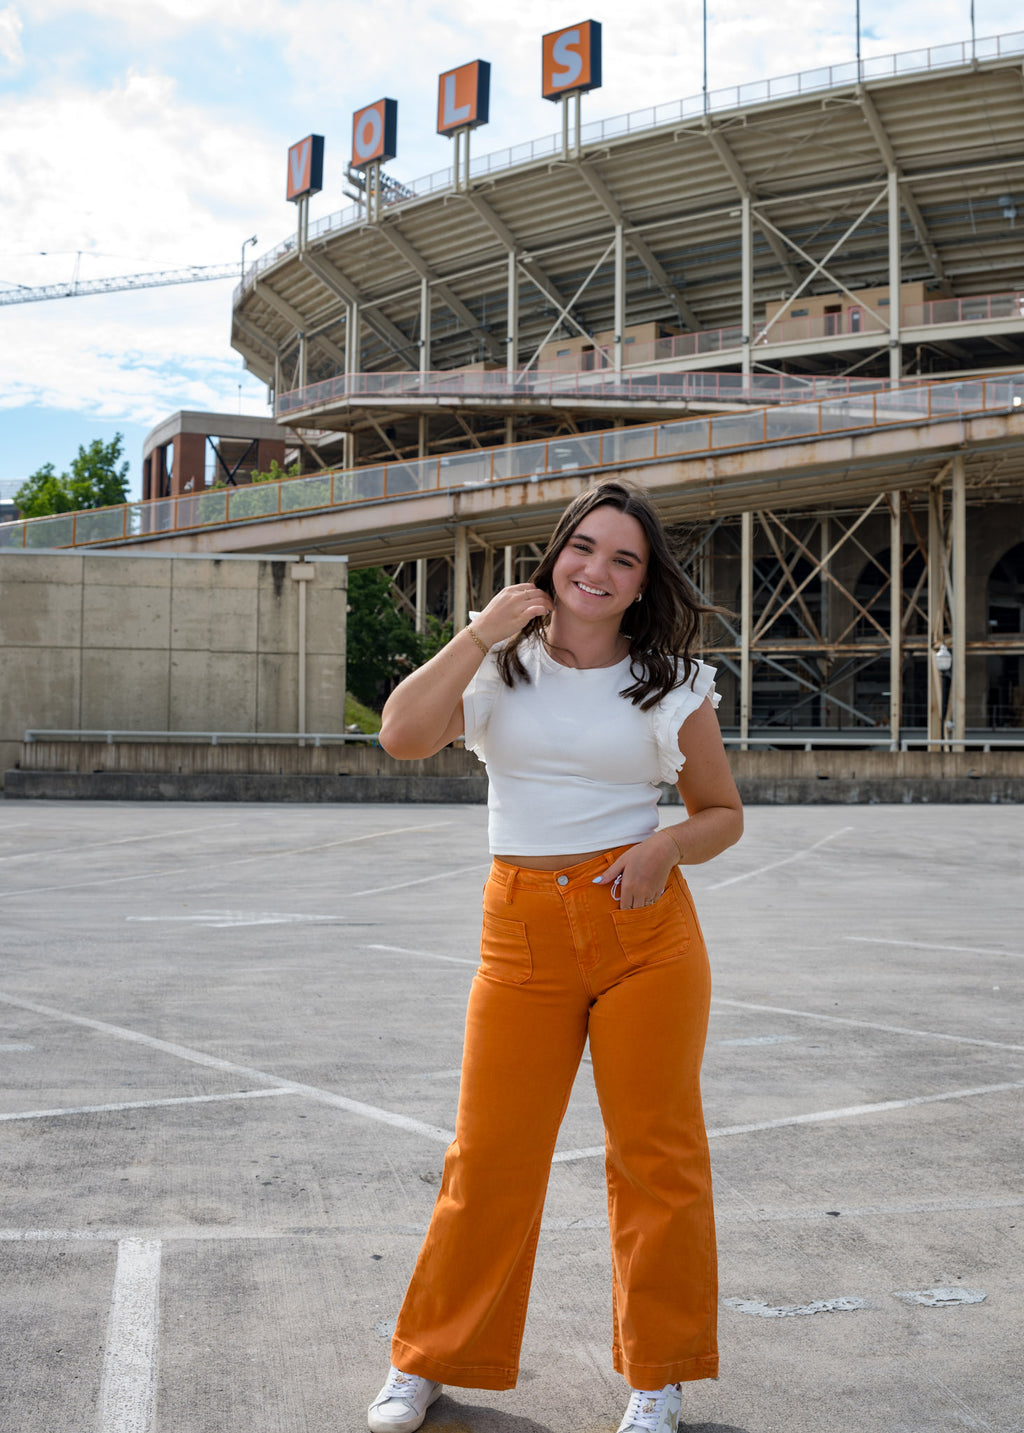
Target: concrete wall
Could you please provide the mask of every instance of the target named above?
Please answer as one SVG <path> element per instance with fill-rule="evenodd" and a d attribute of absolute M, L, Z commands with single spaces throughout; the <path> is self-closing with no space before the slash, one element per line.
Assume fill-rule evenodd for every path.
<path fill-rule="evenodd" d="M 339 732 L 344 724 L 347 563 L 338 559 L 312 559 L 313 579 L 301 583 L 292 577 L 293 559 L 165 557 L 103 553 L 0 553 L 0 773 L 17 762 L 25 729 L 164 731 L 210 730 L 294 733 L 298 728 L 299 586 L 306 588 L 306 731 Z"/>
<path fill-rule="evenodd" d="M 19 768 L 7 772 L 7 795 L 19 799 L 323 802 L 485 802 L 487 786 L 484 768 L 470 752 L 452 746 L 423 761 L 397 761 L 377 746 L 335 743 L 318 747 L 270 742 L 211 746 L 196 743 L 132 741 L 109 744 L 52 741 L 24 745 Z M 730 751 L 730 762 L 744 801 L 750 804 L 948 803 L 1024 801 L 1024 751 L 941 753 L 858 751 Z M 663 787 L 663 801 L 677 804 L 680 796 L 674 787 Z"/>

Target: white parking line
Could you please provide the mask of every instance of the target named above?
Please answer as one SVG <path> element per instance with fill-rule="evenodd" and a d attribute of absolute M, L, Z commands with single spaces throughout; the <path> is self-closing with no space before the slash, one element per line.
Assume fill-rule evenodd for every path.
<path fill-rule="evenodd" d="M 205 1225 L 126 1229 L 106 1227 L 78 1229 L 66 1228 L 0 1229 L 0 1243 L 66 1242 L 71 1243 L 110 1243 L 130 1239 L 156 1239 L 165 1244 L 176 1242 L 236 1242 L 302 1238 L 377 1237 L 390 1234 L 423 1237 L 427 1223 L 346 1223 L 272 1227 Z M 841 1205 L 830 1212 L 821 1205 L 784 1208 L 729 1208 L 723 1199 L 715 1205 L 716 1225 L 763 1223 L 823 1222 L 832 1217 L 860 1220 L 928 1215 L 988 1213 L 1024 1208 L 1024 1196 L 950 1197 L 944 1199 L 881 1202 L 873 1205 Z M 584 1231 L 608 1227 L 606 1209 L 593 1214 L 572 1216 L 544 1215 L 542 1232 L 549 1234 L 576 1230 Z"/>
<path fill-rule="evenodd" d="M 935 1039 L 955 1043 L 1020 1052 L 1024 1050 L 1024 1045 L 966 1036 L 842 1017 L 736 1000 L 729 998 L 712 996 L 712 1005 L 723 1005 L 729 1007 L 783 1015 L 819 1022 L 929 1039 Z"/>
<path fill-rule="evenodd" d="M 827 1122 L 866 1115 L 885 1113 L 932 1103 L 943 1102 L 1024 1089 L 1024 1080 L 985 1086 L 960 1089 L 936 1094 L 839 1108 L 777 1118 L 772 1120 L 708 1129 L 707 1138 L 713 1139 L 807 1124 Z M 604 1145 L 557 1152 L 553 1158 L 553 1163 L 562 1163 L 605 1156 Z"/>
<path fill-rule="evenodd" d="M 350 898 L 387 893 L 401 889 L 416 886 L 434 881 L 490 868 L 490 862 L 485 863 L 475 863 L 467 867 L 438 872 L 431 875 L 412 880 L 399 882 L 394 884 L 345 893 L 346 897 Z"/>
<path fill-rule="evenodd" d="M 20 888 L 12 890 L 0 891 L 0 899 L 23 895 L 35 895 L 85 887 L 101 886 L 160 878 L 183 873 L 190 868 L 184 867 L 170 868 L 151 871 L 134 875 L 109 878 L 98 878 L 40 887 Z"/>
<path fill-rule="evenodd" d="M 393 835 L 434 829 L 450 824 L 446 822 L 426 825 L 395 828 L 298 848 L 278 848 L 230 860 L 218 860 L 217 871 L 263 860 L 275 860 L 285 856 L 325 850 L 344 845 L 360 843 Z M 188 866 L 127 876 L 84 880 L 49 886 L 26 888 L 0 892 L 0 898 L 27 894 L 32 895 L 81 887 L 107 885 L 179 874 L 188 871 Z M 349 893 L 358 896 L 378 893 L 374 890 Z M 396 889 L 399 887 L 385 887 L 380 890 Z M 417 881 L 401 884 L 418 884 Z"/>
<path fill-rule="evenodd" d="M 475 967 L 479 966 L 479 960 L 449 956 L 432 952 L 379 944 L 366 945 L 366 949 L 389 953 L 403 954 L 438 960 L 445 962 Z"/>
<path fill-rule="evenodd" d="M 359 844 L 400 834 L 417 833 L 445 828 L 452 823 L 446 821 L 385 829 L 295 848 L 276 848 L 245 856 L 218 862 L 218 870 L 267 859 L 278 859 L 282 857 L 323 851 L 352 844 Z"/>
<path fill-rule="evenodd" d="M 855 828 L 847 826 L 827 835 L 809 847 L 763 866 L 712 884 L 704 888 L 709 891 L 715 891 L 745 880 L 751 879 L 762 874 L 802 859 L 831 841 Z"/>
<path fill-rule="evenodd" d="M 219 1058 L 198 1050 L 162 1040 L 128 1028 L 74 1014 L 0 992 L 0 1002 L 65 1022 L 75 1024 L 113 1037 L 160 1051 L 186 1061 L 270 1085 L 279 1090 L 302 1095 L 317 1102 L 345 1110 L 358 1116 L 405 1130 L 448 1144 L 454 1139 L 454 1132 L 402 1115 L 357 1101 L 321 1088 L 283 1079 L 264 1071 Z"/>
<path fill-rule="evenodd" d="M 108 1323 L 98 1422 L 99 1433 L 150 1433 L 154 1422 L 159 1316 L 159 1293 L 161 1246 L 160 1241 L 129 1238 L 119 1243 L 112 1302 Z"/>
<path fill-rule="evenodd" d="M 142 1101 L 136 1101 L 7 1113 L 0 1113 L 0 1122 L 8 1122 L 135 1110 L 272 1097 L 278 1097 L 293 1093 L 286 1089 L 271 1088 L 266 1089 L 194 1096 L 172 1097 Z"/>
<path fill-rule="evenodd" d="M 124 920 L 129 923 L 151 923 L 192 924 L 216 929 L 288 924 L 343 924 L 345 919 L 342 915 L 311 915 L 298 913 L 222 911 L 202 911 L 187 915 L 127 915 Z"/>
<path fill-rule="evenodd" d="M 975 947 L 927 942 L 848 935 L 842 938 L 849 942 L 910 948 L 923 950 L 956 953 L 966 953 L 989 956 L 1024 959 L 1024 952 L 1003 950 L 987 947 Z"/>
<path fill-rule="evenodd" d="M 237 820 L 199 827 L 166 830 L 104 841 L 81 843 L 71 847 L 59 848 L 51 848 L 43 847 L 10 855 L 0 856 L 0 861 L 34 859 L 45 861 L 56 855 L 72 852 L 77 854 L 124 844 L 130 844 L 156 840 L 168 841 L 177 837 L 205 833 L 230 827 L 235 827 L 242 823 Z"/>
<path fill-rule="evenodd" d="M 709 1138 L 723 1137 L 813 1123 L 819 1123 L 910 1108 L 933 1103 L 964 1099 L 1016 1090 L 1024 1089 L 1024 1080 L 986 1086 L 966 1088 L 934 1094 L 839 1108 L 763 1121 L 707 1130 Z"/>

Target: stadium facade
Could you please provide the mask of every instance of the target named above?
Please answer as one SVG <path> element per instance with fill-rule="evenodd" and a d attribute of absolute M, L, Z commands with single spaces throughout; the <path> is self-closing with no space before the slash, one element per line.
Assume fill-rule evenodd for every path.
<path fill-rule="evenodd" d="M 611 471 L 642 480 L 673 525 L 697 589 L 733 614 L 710 623 L 706 645 L 724 668 L 722 720 L 745 740 L 760 732 L 954 741 L 974 733 L 1020 735 L 1024 706 L 1024 32 L 789 76 L 586 125 L 565 101 L 562 133 L 493 155 L 470 157 L 467 126 L 449 170 L 401 185 L 375 164 L 353 171 L 361 202 L 313 224 L 300 192 L 296 233 L 253 263 L 233 297 L 232 344 L 271 391 L 275 414 L 309 475 L 269 493 L 152 493 L 100 540 L 200 550 L 315 550 L 386 564 L 420 624 L 429 610 L 460 623 L 503 580 L 526 575 L 566 496 Z"/>

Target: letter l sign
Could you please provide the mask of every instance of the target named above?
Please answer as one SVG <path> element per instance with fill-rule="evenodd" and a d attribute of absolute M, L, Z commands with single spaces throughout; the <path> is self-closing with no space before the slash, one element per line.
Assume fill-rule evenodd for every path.
<path fill-rule="evenodd" d="M 443 105 L 442 124 L 447 127 L 469 118 L 471 108 L 469 104 L 457 107 L 455 102 L 456 98 L 455 74 L 449 74 L 444 77 L 443 94 Z"/>

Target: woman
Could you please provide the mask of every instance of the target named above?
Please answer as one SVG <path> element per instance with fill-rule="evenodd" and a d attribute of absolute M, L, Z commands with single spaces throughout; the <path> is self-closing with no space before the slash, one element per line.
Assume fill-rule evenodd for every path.
<path fill-rule="evenodd" d="M 652 506 L 641 491 L 610 481 L 587 490 L 568 505 L 531 582 L 505 588 L 441 652 L 397 687 L 384 708 L 381 743 L 396 758 L 426 758 L 461 735 L 488 767 L 491 871 L 484 893 L 481 963 L 470 993 L 457 1124 L 434 1214 L 398 1319 L 388 1380 L 368 1412 L 371 1433 L 413 1433 L 444 1384 L 495 1389 L 514 1387 L 536 1243 L 556 1136 L 587 1038 L 604 1122 L 613 1274 L 613 1362 L 633 1390 L 619 1432 L 675 1433 L 683 1381 L 716 1376 L 716 1263 L 709 1163 L 699 1085 L 710 989 L 704 942 L 679 865 L 705 862 L 740 838 L 743 818 L 715 716 L 714 671 L 690 656 L 704 610 L 681 574 Z M 689 819 L 658 830 L 659 782 L 677 780 Z"/>

